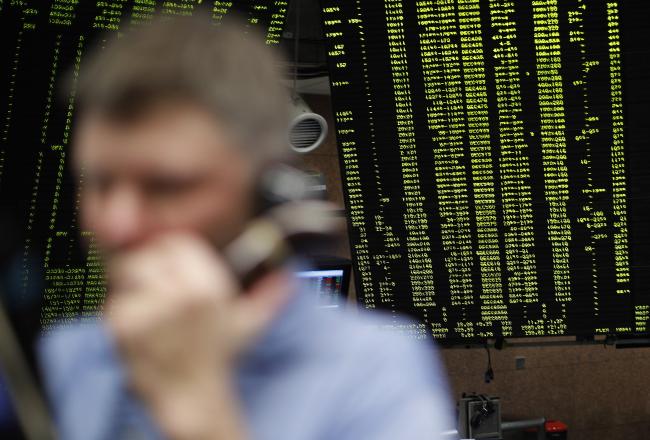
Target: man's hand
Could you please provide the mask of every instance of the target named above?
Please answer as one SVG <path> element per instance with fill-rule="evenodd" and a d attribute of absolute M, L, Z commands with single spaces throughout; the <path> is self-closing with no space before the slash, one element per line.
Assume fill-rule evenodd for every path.
<path fill-rule="evenodd" d="M 290 293 L 288 277 L 282 273 L 269 274 L 254 285 L 250 291 L 242 293 L 227 266 L 208 243 L 189 235 L 175 234 L 162 237 L 142 247 L 110 259 L 107 266 L 109 297 L 106 305 L 105 318 L 116 339 L 120 352 L 126 364 L 133 389 L 142 398 L 166 435 L 175 439 L 187 438 L 198 439 L 216 438 L 229 440 L 245 437 L 232 380 L 233 364 L 237 356 L 249 346 L 275 315 Z"/>

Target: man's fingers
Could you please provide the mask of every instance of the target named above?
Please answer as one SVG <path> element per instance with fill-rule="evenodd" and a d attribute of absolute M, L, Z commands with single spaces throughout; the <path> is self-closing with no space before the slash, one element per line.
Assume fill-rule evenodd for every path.
<path fill-rule="evenodd" d="M 207 243 L 191 235 L 175 234 L 155 241 L 126 255 L 117 257 L 110 263 L 108 275 L 112 282 L 112 290 L 106 305 L 106 317 L 124 353 L 139 359 L 152 358 L 171 365 L 184 362 L 168 358 L 188 350 L 187 356 L 233 358 L 247 346 L 268 326 L 292 293 L 289 272 L 274 272 L 263 277 L 246 292 L 240 293 L 239 285 L 225 260 Z M 189 353 L 194 345 L 202 346 L 201 353 Z"/>
<path fill-rule="evenodd" d="M 225 260 L 215 252 L 211 246 L 202 240 L 192 236 L 171 236 L 163 244 L 166 258 L 172 261 L 174 266 L 170 271 L 178 282 L 183 285 L 193 286 L 197 293 L 201 292 L 221 298 L 233 297 L 240 288 Z"/>
<path fill-rule="evenodd" d="M 106 275 L 108 280 L 110 293 L 119 292 L 143 290 L 143 286 L 152 286 L 157 288 L 165 285 L 165 277 L 169 272 L 162 255 L 155 248 L 147 247 L 132 252 L 111 258 L 107 263 L 106 268 Z"/>
<path fill-rule="evenodd" d="M 107 323 L 122 346 L 130 344 L 135 337 L 142 334 L 145 330 L 144 326 L 151 322 L 142 318 L 154 314 L 158 314 L 159 304 L 152 304 L 149 299 L 148 295 L 135 291 L 131 291 L 128 297 L 116 297 L 112 298 L 107 302 L 105 310 L 105 318 Z"/>
<path fill-rule="evenodd" d="M 205 241 L 188 234 L 177 233 L 172 235 L 167 235 L 150 243 L 145 247 L 133 251 L 126 255 L 113 258 L 109 263 L 107 273 L 111 288 L 117 290 L 140 290 L 142 286 L 155 286 L 160 294 L 168 293 L 174 295 L 180 294 L 170 287 L 185 286 L 191 291 L 184 294 L 207 292 L 222 297 L 231 297 L 238 289 L 237 284 L 226 263 Z"/>

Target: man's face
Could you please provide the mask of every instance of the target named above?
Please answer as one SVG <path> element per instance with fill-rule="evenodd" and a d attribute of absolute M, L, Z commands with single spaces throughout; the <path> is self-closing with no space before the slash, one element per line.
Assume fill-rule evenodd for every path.
<path fill-rule="evenodd" d="M 81 178 L 81 223 L 83 229 L 92 231 L 102 251 L 110 256 L 138 245 L 158 234 L 179 230 L 197 233 L 219 246 L 224 245 L 238 233 L 251 213 L 253 178 L 252 164 L 245 154 L 237 150 L 211 114 L 197 106 L 173 103 L 158 106 L 129 124 L 98 116 L 88 116 L 80 121 L 75 138 L 75 166 Z"/>

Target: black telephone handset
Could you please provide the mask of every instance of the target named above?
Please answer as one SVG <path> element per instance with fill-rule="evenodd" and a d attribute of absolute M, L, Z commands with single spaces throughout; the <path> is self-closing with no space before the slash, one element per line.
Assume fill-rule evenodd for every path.
<path fill-rule="evenodd" d="M 294 168 L 284 164 L 272 166 L 263 172 L 258 182 L 258 206 L 256 218 L 252 219 L 243 232 L 223 249 L 223 254 L 245 289 L 257 279 L 269 271 L 282 265 L 292 258 L 299 258 L 317 254 L 325 254 L 332 250 L 339 236 L 333 205 L 328 202 L 308 198 L 309 190 L 305 174 Z"/>

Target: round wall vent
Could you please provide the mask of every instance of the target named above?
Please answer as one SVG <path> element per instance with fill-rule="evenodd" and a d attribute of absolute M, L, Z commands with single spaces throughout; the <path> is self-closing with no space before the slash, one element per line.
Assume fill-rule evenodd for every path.
<path fill-rule="evenodd" d="M 290 120 L 289 127 L 289 142 L 292 149 L 297 153 L 304 154 L 311 152 L 320 146 L 325 140 L 328 130 L 328 126 L 325 118 L 318 114 L 313 112 L 303 99 L 299 95 L 295 95 L 291 100 Z"/>

